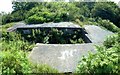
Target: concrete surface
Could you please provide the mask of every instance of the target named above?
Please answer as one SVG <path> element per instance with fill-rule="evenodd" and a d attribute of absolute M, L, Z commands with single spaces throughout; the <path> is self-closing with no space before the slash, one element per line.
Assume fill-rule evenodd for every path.
<path fill-rule="evenodd" d="M 36 44 L 36 48 L 35 46 L 29 56 L 29 58 L 32 62 L 40 64 L 47 64 L 61 72 L 74 72 L 74 71 L 76 68 L 78 63 L 83 55 L 87 56 L 88 52 L 89 51 L 94 52 L 92 53 L 96 52 L 94 46 L 95 45 L 102 45 L 103 41 L 105 40 L 108 35 L 112 35 L 113 33 L 109 31 L 103 29 L 97 26 L 93 25 L 88 25 L 84 26 L 86 32 L 83 34 L 89 38 L 92 43 L 78 44 L 40 44 Z"/>
<path fill-rule="evenodd" d="M 84 27 L 87 33 L 86 36 L 90 39 L 92 43 L 100 43 L 104 42 L 104 41 L 107 37 L 108 36 L 113 34 L 113 33 L 107 30 L 105 30 L 99 27 L 100 26 L 90 25 L 85 25 Z"/>
<path fill-rule="evenodd" d="M 80 59 L 84 54 L 85 56 L 89 53 L 87 52 L 90 51 L 95 52 L 94 47 L 92 43 L 84 44 L 41 44 L 37 43 L 36 46 L 37 47 L 34 47 L 31 53 L 30 52 L 29 58 L 33 63 L 42 64 L 47 64 L 56 69 L 60 71 L 61 72 L 72 72 L 76 69 L 77 65 L 80 60 Z"/>

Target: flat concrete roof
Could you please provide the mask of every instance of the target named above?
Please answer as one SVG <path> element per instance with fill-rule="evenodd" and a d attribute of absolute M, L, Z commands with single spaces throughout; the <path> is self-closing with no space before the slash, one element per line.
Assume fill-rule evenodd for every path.
<path fill-rule="evenodd" d="M 8 32 L 11 32 L 16 30 L 17 29 L 31 29 L 44 28 L 55 28 L 68 29 L 80 29 L 82 28 L 78 25 L 71 22 L 66 22 L 52 23 L 54 22 L 49 23 L 37 24 L 32 24 L 28 25 L 30 24 L 26 24 L 23 22 L 19 22 L 17 23 L 13 26 L 7 29 Z"/>
<path fill-rule="evenodd" d="M 18 28 L 82 28 L 80 26 L 71 22 L 61 22 L 57 23 L 47 23 L 41 24 L 37 24 L 23 25 L 16 27 Z"/>
<path fill-rule="evenodd" d="M 101 28 L 101 27 L 93 25 L 85 25 L 84 27 L 87 33 L 88 34 L 84 34 L 91 40 L 92 43 L 100 43 L 104 42 L 104 39 L 105 41 L 107 37 L 115 33 L 112 32 Z"/>

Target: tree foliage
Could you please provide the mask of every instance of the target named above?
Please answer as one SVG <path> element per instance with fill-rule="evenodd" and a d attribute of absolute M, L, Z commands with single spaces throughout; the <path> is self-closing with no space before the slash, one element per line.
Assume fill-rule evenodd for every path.
<path fill-rule="evenodd" d="M 110 31 L 115 32 L 119 32 L 120 30 L 117 26 L 108 20 L 106 20 L 98 19 L 98 25 L 103 27 Z"/>
<path fill-rule="evenodd" d="M 13 9 L 14 9 L 12 13 L 11 14 L 7 14 L 3 16 L 3 24 L 11 22 L 15 22 L 23 20 L 25 20 L 27 24 L 36 23 L 53 22 L 70 21 L 75 21 L 75 20 L 80 18 L 81 15 L 87 18 L 96 18 L 101 17 L 99 18 L 110 20 L 110 22 L 113 22 L 116 26 L 120 27 L 119 24 L 120 26 L 120 20 L 119 22 L 120 16 L 120 9 L 115 3 L 111 2 L 68 2 L 70 3 L 64 2 L 40 2 L 42 3 L 34 2 L 13 2 Z"/>
<path fill-rule="evenodd" d="M 120 27 L 119 24 L 120 15 L 119 12 L 120 14 L 120 9 L 115 3 L 111 2 L 105 2 L 101 3 L 96 3 L 93 9 L 92 10 L 92 16 L 95 17 L 101 17 L 103 19 L 107 19 L 114 23 L 115 24 L 119 27 Z"/>

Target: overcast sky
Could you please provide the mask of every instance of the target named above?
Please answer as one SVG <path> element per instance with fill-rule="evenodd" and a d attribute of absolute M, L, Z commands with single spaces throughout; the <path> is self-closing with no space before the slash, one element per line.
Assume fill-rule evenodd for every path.
<path fill-rule="evenodd" d="M 12 7 L 12 1 L 14 0 L 1 0 L 0 3 L 0 12 L 2 12 L 2 11 L 7 13 L 12 11 L 13 10 Z M 113 1 L 116 3 L 118 3 L 120 0 L 110 0 Z"/>

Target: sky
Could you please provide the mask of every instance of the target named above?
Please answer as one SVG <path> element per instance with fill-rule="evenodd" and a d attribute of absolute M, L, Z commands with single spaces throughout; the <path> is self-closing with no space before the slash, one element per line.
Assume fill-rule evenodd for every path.
<path fill-rule="evenodd" d="M 13 8 L 12 10 L 12 1 L 14 0 L 1 0 L 0 3 L 0 12 L 6 12 L 7 13 L 12 12 Z M 118 3 L 120 0 L 110 0 L 113 1 L 116 3 Z"/>

